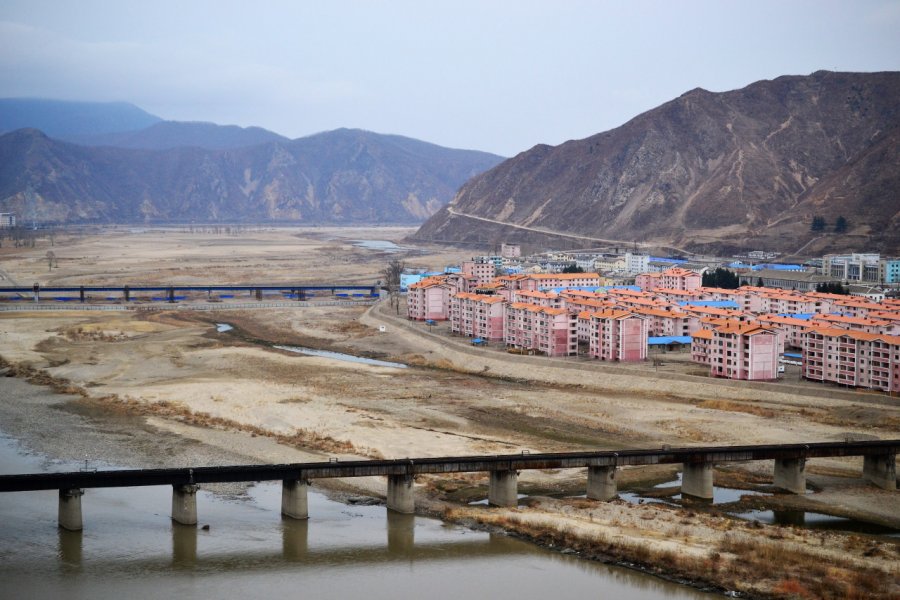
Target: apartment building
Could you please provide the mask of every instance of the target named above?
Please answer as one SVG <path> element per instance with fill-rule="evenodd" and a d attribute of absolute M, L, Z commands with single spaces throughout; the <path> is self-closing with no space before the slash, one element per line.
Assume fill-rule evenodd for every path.
<path fill-rule="evenodd" d="M 710 376 L 734 379 L 753 380 L 773 380 L 777 378 L 778 359 L 783 350 L 777 331 L 757 324 L 729 320 L 708 330 L 709 333 L 696 332 L 692 338 L 692 359 L 697 363 L 710 365 Z"/>
<path fill-rule="evenodd" d="M 449 318 L 451 326 L 451 331 L 460 335 L 491 341 L 504 341 L 504 320 L 506 301 L 501 295 L 482 295 L 471 293 L 462 292 L 451 296 Z"/>
<path fill-rule="evenodd" d="M 806 319 L 788 316 L 783 316 L 776 314 L 759 315 L 755 320 L 762 325 L 777 330 L 781 332 L 784 346 L 796 349 L 802 349 L 806 331 L 810 325 L 810 321 Z"/>
<path fill-rule="evenodd" d="M 508 347 L 527 352 L 535 352 L 553 356 L 577 355 L 577 317 L 564 308 L 543 307 L 532 304 L 515 302 L 507 305 L 505 321 L 505 340 Z"/>
<path fill-rule="evenodd" d="M 497 261 L 492 257 L 477 257 L 472 260 L 462 262 L 461 267 L 462 274 L 477 278 L 475 285 L 477 286 L 493 282 L 498 270 Z M 500 260 L 498 256 L 497 260 Z"/>
<path fill-rule="evenodd" d="M 834 383 L 847 386 L 869 388 L 890 392 L 900 390 L 900 336 L 893 336 L 830 328 L 812 328 L 807 332 L 803 350 L 802 376 L 810 380 Z"/>
<path fill-rule="evenodd" d="M 647 356 L 649 326 L 648 320 L 630 311 L 608 309 L 600 312 L 586 312 L 579 315 L 579 321 L 587 321 L 589 332 L 589 355 L 595 359 L 625 362 L 643 361 Z"/>
<path fill-rule="evenodd" d="M 632 312 L 648 320 L 649 335 L 655 337 L 676 336 L 674 337 L 691 336 L 701 328 L 699 316 L 673 309 L 653 308 L 635 308 Z"/>
<path fill-rule="evenodd" d="M 409 319 L 424 321 L 425 320 L 447 320 L 449 316 L 449 304 L 451 285 L 447 283 L 447 278 L 443 276 L 426 278 L 409 286 L 407 294 L 407 313 Z"/>
<path fill-rule="evenodd" d="M 900 335 L 900 325 L 889 320 L 866 317 L 855 317 L 839 314 L 821 314 L 813 317 L 810 322 L 811 327 L 823 327 L 841 329 L 847 329 L 869 333 L 893 335 Z"/>
<path fill-rule="evenodd" d="M 643 273 L 636 276 L 635 283 L 640 288 L 645 291 L 663 288 L 677 290 L 695 290 L 701 287 L 702 279 L 701 275 L 697 272 L 679 267 L 671 267 L 659 273 Z"/>
<path fill-rule="evenodd" d="M 578 287 L 595 288 L 601 286 L 601 276 L 597 273 L 543 273 L 530 275 L 525 279 L 520 282 L 520 289 L 535 291 L 544 289 Z"/>

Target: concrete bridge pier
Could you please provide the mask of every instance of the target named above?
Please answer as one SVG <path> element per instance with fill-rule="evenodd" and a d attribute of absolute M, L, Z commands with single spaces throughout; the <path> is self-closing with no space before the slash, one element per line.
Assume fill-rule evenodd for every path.
<path fill-rule="evenodd" d="M 192 484 L 186 484 L 184 485 L 173 485 L 172 508 L 171 518 L 177 523 L 184 525 L 197 525 L 196 493 L 199 486 Z"/>
<path fill-rule="evenodd" d="M 806 490 L 805 464 L 806 458 L 793 458 L 791 459 L 775 459 L 774 472 L 774 486 L 783 490 L 796 494 L 805 494 Z"/>
<path fill-rule="evenodd" d="M 588 466 L 587 497 L 590 499 L 605 501 L 611 500 L 617 497 L 616 466 Z"/>
<path fill-rule="evenodd" d="M 882 454 L 880 455 L 864 455 L 863 477 L 877 486 L 886 490 L 896 490 L 896 454 Z"/>
<path fill-rule="evenodd" d="M 489 505 L 505 507 L 516 507 L 518 504 L 517 481 L 518 473 L 514 470 L 490 471 L 490 477 L 488 501 Z"/>
<path fill-rule="evenodd" d="M 304 479 L 285 479 L 282 483 L 282 492 L 281 515 L 295 519 L 308 519 L 308 482 Z"/>
<path fill-rule="evenodd" d="M 125 302 L 129 302 L 130 300 L 130 287 L 126 285 L 126 286 L 123 287 L 123 295 Z"/>
<path fill-rule="evenodd" d="M 85 302 L 85 293 L 84 286 L 80 286 L 79 290 L 79 294 L 80 302 L 83 303 Z"/>
<path fill-rule="evenodd" d="M 683 463 L 682 480 L 682 484 L 681 488 L 682 494 L 705 500 L 713 500 L 713 464 L 706 462 L 698 462 L 696 463 Z"/>
<path fill-rule="evenodd" d="M 81 531 L 83 527 L 81 499 L 84 493 L 83 489 L 74 488 L 76 489 L 59 489 L 58 517 L 58 525 L 62 528 L 71 531 Z"/>
<path fill-rule="evenodd" d="M 400 475 L 388 475 L 387 498 L 387 508 L 392 511 L 408 514 L 414 513 L 415 509 L 413 485 L 413 476 L 408 474 L 402 474 Z"/>

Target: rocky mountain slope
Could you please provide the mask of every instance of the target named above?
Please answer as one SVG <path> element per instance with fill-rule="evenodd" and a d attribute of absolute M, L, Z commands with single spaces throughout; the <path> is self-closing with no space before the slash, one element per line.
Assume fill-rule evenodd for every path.
<path fill-rule="evenodd" d="M 0 136 L 0 211 L 15 211 L 23 221 L 54 222 L 179 222 L 194 221 L 336 223 L 420 223 L 449 201 L 462 182 L 502 161 L 502 157 L 480 152 L 450 149 L 399 136 L 382 135 L 360 130 L 337 130 L 295 140 L 279 139 L 249 146 L 217 150 L 193 146 L 156 150 L 81 146 L 56 140 L 35 129 L 22 129 Z"/>
<path fill-rule="evenodd" d="M 696 89 L 639 116 L 616 129 L 554 147 L 539 144 L 466 183 L 451 203 L 424 224 L 415 237 L 421 240 L 565 242 L 573 246 L 598 245 L 598 241 L 643 242 L 697 251 L 733 251 L 759 248 L 811 252 L 851 248 L 900 253 L 900 121 L 900 73 L 837 73 L 820 71 L 809 76 L 786 76 L 720 94 Z M 841 215 L 849 221 L 848 233 L 810 232 L 812 217 L 821 216 L 831 225 Z"/>

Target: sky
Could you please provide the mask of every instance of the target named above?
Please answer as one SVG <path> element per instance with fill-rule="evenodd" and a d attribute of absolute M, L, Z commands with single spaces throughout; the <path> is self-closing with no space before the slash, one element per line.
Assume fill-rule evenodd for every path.
<path fill-rule="evenodd" d="M 510 157 L 539 143 L 554 145 L 617 127 L 635 116 L 695 88 L 721 92 L 787 74 L 808 74 L 818 70 L 867 71 L 900 70 L 900 0 L 719 0 L 707 1 L 575 0 L 329 1 L 129 0 L 0 0 L 0 97 L 36 97 L 73 100 L 131 102 L 164 119 L 261 126 L 292 138 L 343 127 L 409 136 L 445 146 L 483 150 Z"/>

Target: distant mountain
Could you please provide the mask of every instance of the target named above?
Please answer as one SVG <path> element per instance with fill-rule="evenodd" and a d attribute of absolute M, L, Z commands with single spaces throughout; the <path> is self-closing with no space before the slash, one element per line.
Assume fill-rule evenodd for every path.
<path fill-rule="evenodd" d="M 122 102 L 104 103 L 67 101 L 25 98 L 0 98 L 0 134 L 24 128 L 36 128 L 53 137 L 62 138 L 70 136 L 94 135 L 143 129 L 161 121 L 161 119 L 131 104 Z"/>
<path fill-rule="evenodd" d="M 23 129 L 0 136 L 0 211 L 12 211 L 45 222 L 109 222 L 262 221 L 316 223 L 419 223 L 439 209 L 467 179 L 499 163 L 503 158 L 482 152 L 449 149 L 403 137 L 343 129 L 289 141 L 275 141 L 225 150 L 190 147 L 156 150 L 82 146 L 56 140 L 35 129 Z"/>
<path fill-rule="evenodd" d="M 701 251 L 764 249 L 812 254 L 828 250 L 866 249 L 898 254 L 900 248 L 900 73 L 837 73 L 821 71 L 808 76 L 785 76 L 721 94 L 695 89 L 612 130 L 555 147 L 539 145 L 468 181 L 451 203 L 423 225 L 414 237 L 421 240 L 462 241 L 530 241 L 545 244 L 597 245 L 598 238 L 626 243 L 637 241 Z M 831 226 L 840 215 L 849 221 L 847 234 L 810 232 L 812 217 L 822 215 Z"/>
<path fill-rule="evenodd" d="M 183 147 L 194 147 L 212 149 L 230 149 L 273 142 L 289 142 L 287 138 L 265 129 L 257 127 L 244 128 L 232 125 L 220 125 L 204 122 L 161 121 L 140 130 L 87 135 L 56 136 L 63 140 L 89 146 L 111 146 L 121 148 L 161 150 Z"/>

